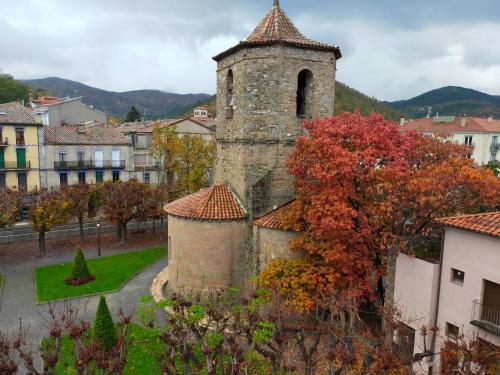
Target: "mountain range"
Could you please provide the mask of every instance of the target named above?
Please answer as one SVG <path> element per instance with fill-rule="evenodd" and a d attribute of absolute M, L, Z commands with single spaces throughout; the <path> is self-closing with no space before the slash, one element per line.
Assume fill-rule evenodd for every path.
<path fill-rule="evenodd" d="M 397 120 L 401 117 L 412 118 L 426 117 L 431 106 L 431 115 L 460 116 L 464 114 L 470 116 L 485 117 L 492 116 L 500 118 L 500 96 L 491 95 L 471 89 L 455 86 L 449 86 L 430 91 L 411 99 L 391 102 L 382 102 L 373 97 L 369 97 L 341 82 L 336 82 L 335 115 L 345 111 L 349 112 L 359 109 L 364 116 L 374 112 L 381 113 L 388 119 Z M 123 119 L 131 107 L 135 106 L 141 113 L 145 113 L 147 119 L 166 118 L 173 118 L 190 115 L 193 108 L 199 105 L 207 105 L 211 113 L 215 116 L 215 96 L 207 94 L 177 94 L 156 90 L 141 90 L 122 92 L 108 91 L 88 86 L 78 82 L 52 77 L 50 78 L 21 81 L 26 85 L 34 88 L 41 89 L 61 97 L 72 96 L 83 96 L 83 102 L 111 115 Z"/>
<path fill-rule="evenodd" d="M 206 94 L 180 94 L 170 93 L 158 90 L 139 90 L 123 92 L 118 92 L 108 91 L 96 88 L 77 82 L 55 77 L 31 80 L 21 80 L 22 83 L 33 88 L 43 89 L 58 97 L 75 97 L 82 96 L 84 104 L 92 105 L 97 109 L 102 111 L 110 115 L 123 119 L 133 105 L 139 110 L 141 114 L 145 113 L 147 118 L 174 118 L 179 116 L 198 104 L 208 100 L 213 96 Z"/>

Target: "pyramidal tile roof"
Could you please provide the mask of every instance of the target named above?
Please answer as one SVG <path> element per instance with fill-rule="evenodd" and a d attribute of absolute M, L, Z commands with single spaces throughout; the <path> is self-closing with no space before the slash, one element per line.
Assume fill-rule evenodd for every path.
<path fill-rule="evenodd" d="M 465 215 L 438 219 L 435 221 L 450 227 L 471 231 L 500 238 L 500 212 L 493 212 L 474 215 Z"/>
<path fill-rule="evenodd" d="M 18 102 L 12 102 L 10 103 L 0 104 L 0 125 L 14 124 L 25 125 L 36 125 L 36 124 L 33 112 L 31 109 L 27 108 Z M 37 124 L 41 126 L 43 124 Z"/>
<path fill-rule="evenodd" d="M 286 231 L 284 224 L 285 219 L 290 215 L 294 201 L 292 201 L 265 215 L 257 219 L 252 223 L 257 226 L 262 227 L 269 229 L 277 230 Z"/>
<path fill-rule="evenodd" d="M 246 218 L 246 214 L 242 207 L 227 184 L 209 187 L 193 194 L 187 196 L 168 204 L 164 208 L 169 215 L 199 220 L 222 221 L 241 220 Z"/>
<path fill-rule="evenodd" d="M 314 41 L 305 37 L 296 27 L 280 6 L 279 0 L 275 0 L 273 7 L 252 33 L 246 40 L 214 57 L 214 61 L 218 61 L 227 56 L 245 47 L 255 47 L 276 44 L 283 44 L 300 48 L 335 52 L 336 59 L 340 59 L 342 55 L 338 46 L 330 45 Z"/>

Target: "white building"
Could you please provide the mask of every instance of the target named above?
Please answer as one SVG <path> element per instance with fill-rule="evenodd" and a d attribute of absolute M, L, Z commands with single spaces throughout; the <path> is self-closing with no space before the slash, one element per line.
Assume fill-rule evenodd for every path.
<path fill-rule="evenodd" d="M 472 158 L 479 164 L 487 164 L 490 162 L 494 162 L 498 163 L 500 159 L 500 120 L 496 120 L 491 117 L 487 119 L 468 117 L 442 116 L 441 117 L 427 118 L 407 121 L 401 118 L 401 127 L 403 131 L 414 131 L 428 135 L 445 135 L 459 144 L 465 144 L 473 147 Z"/>
<path fill-rule="evenodd" d="M 424 325 L 429 327 L 437 326 L 440 330 L 436 336 L 429 334 L 425 349 L 432 353 L 439 353 L 443 341 L 448 337 L 455 337 L 462 334 L 470 338 L 475 336 L 489 344 L 500 347 L 500 212 L 447 218 L 438 220 L 446 226 L 440 262 L 429 262 L 402 254 L 398 258 L 397 263 L 395 297 L 404 321 L 409 321 L 410 329 L 414 330 L 414 353 L 424 353 L 424 341 L 418 330 Z M 419 374 L 439 373 L 439 355 L 415 365 L 415 371 Z"/>

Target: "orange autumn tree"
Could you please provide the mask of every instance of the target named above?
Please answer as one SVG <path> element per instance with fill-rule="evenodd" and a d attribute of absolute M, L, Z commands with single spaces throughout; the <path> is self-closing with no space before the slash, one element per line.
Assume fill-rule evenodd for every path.
<path fill-rule="evenodd" d="M 500 205 L 500 182 L 490 171 L 475 166 L 466 156 L 469 150 L 442 139 L 401 132 L 399 126 L 375 114 L 365 118 L 358 113 L 345 113 L 337 117 L 323 120 L 308 121 L 304 124 L 309 134 L 300 138 L 288 162 L 288 170 L 295 180 L 297 198 L 286 225 L 300 233 L 291 245 L 293 250 L 305 252 L 302 260 L 276 260 L 259 276 L 264 285 L 276 284 L 288 296 L 291 303 L 306 309 L 333 290 L 353 288 L 362 300 L 377 297 L 387 305 L 392 306 L 396 255 L 405 249 L 430 248 L 436 241 L 435 225 L 432 219 L 436 217 L 476 212 L 493 209 Z"/>

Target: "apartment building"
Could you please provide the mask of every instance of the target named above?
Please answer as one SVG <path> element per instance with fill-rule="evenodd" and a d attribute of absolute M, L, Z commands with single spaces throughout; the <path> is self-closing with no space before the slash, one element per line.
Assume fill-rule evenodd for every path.
<path fill-rule="evenodd" d="M 398 258 L 397 265 L 395 294 L 396 300 L 413 338 L 412 353 L 422 353 L 426 350 L 432 353 L 439 353 L 444 340 L 462 335 L 470 338 L 477 337 L 486 345 L 493 347 L 500 347 L 500 212 L 446 218 L 437 220 L 444 225 L 444 237 L 440 262 L 428 261 L 402 254 Z M 439 373 L 439 356 L 435 356 L 416 365 L 414 369 L 417 374 Z M 426 343 L 418 331 L 424 325 L 429 327 L 436 326 L 440 329 L 437 336 L 429 335 Z"/>
<path fill-rule="evenodd" d="M 459 117 L 451 116 L 437 116 L 433 118 L 426 118 L 414 120 L 409 120 L 401 119 L 401 127 L 402 131 L 414 131 L 428 135 L 445 135 L 458 144 L 462 144 L 470 146 L 472 150 L 471 156 L 477 164 L 487 164 L 491 162 L 499 164 L 500 158 L 500 121 L 492 118 Z"/>
<path fill-rule="evenodd" d="M 36 116 L 43 125 L 48 126 L 74 125 L 88 123 L 98 123 L 96 124 L 106 123 L 108 115 L 90 106 L 85 105 L 82 101 L 83 97 L 67 98 L 62 99 L 55 97 L 43 97 L 36 100 L 32 100 L 31 104 Z"/>
<path fill-rule="evenodd" d="M 33 112 L 18 102 L 0 104 L 0 188 L 18 189 L 28 191 L 32 191 L 40 188 L 39 158 L 40 146 L 43 139 L 42 125 L 35 122 Z"/>
<path fill-rule="evenodd" d="M 78 183 L 85 183 L 92 184 L 119 180 L 126 181 L 133 177 L 133 158 L 132 145 L 129 139 L 114 129 L 110 128 L 75 126 L 45 126 L 44 131 L 44 144 L 41 154 L 41 176 L 42 186 L 48 188 L 57 188 Z"/>

